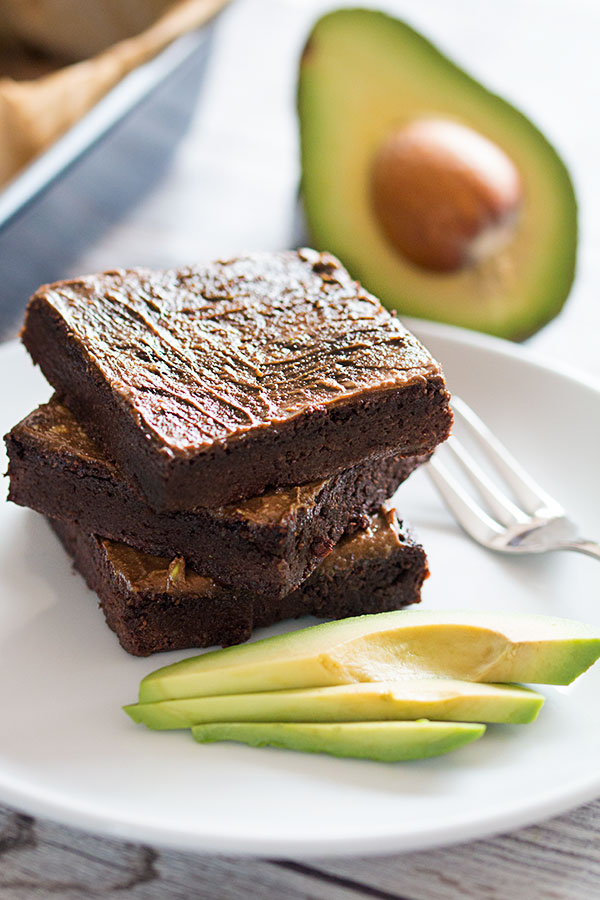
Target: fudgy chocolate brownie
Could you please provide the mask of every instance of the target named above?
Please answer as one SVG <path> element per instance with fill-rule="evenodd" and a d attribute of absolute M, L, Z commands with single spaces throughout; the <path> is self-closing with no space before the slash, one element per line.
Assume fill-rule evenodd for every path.
<path fill-rule="evenodd" d="M 154 512 L 118 469 L 86 433 L 69 410 L 55 399 L 33 411 L 6 436 L 10 481 L 9 499 L 52 517 L 75 522 L 81 530 L 126 543 L 145 552 L 161 556 L 183 556 L 190 568 L 234 589 L 252 591 L 267 597 L 283 597 L 304 580 L 350 526 L 360 524 L 363 517 L 377 510 L 424 458 L 389 458 L 367 462 L 329 478 L 299 487 L 275 490 L 243 502 L 214 509 L 200 507 L 184 512 Z"/>
<path fill-rule="evenodd" d="M 63 400 L 128 477 L 136 480 L 153 509 L 184 510 L 196 506 L 214 507 L 261 494 L 269 487 L 298 485 L 329 476 L 367 460 L 394 454 L 407 457 L 430 453 L 449 433 L 451 418 L 448 396 L 440 367 L 418 341 L 330 255 L 306 250 L 255 254 L 176 271 L 120 270 L 44 286 L 30 299 L 22 335 L 26 348 Z"/>
<path fill-rule="evenodd" d="M 72 523 L 49 520 L 53 528 L 91 589 L 97 593 L 108 624 L 128 653 L 144 656 L 159 651 L 234 644 L 248 639 L 253 630 L 289 618 L 311 614 L 323 618 L 336 618 L 392 610 L 420 601 L 420 588 L 428 573 L 425 553 L 398 521 L 393 512 L 388 510 L 372 517 L 366 530 L 344 537 L 325 560 L 297 590 L 276 601 L 269 602 L 247 595 L 235 595 L 212 581 L 187 570 L 183 558 L 167 559 L 144 554 L 125 545 L 87 534 Z"/>

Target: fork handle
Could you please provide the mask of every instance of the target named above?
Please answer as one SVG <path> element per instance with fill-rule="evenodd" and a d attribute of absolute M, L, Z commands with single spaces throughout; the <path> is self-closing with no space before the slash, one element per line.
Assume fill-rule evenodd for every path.
<path fill-rule="evenodd" d="M 600 559 L 600 543 L 586 540 L 575 540 L 562 545 L 560 549 L 573 550 L 595 558 Z"/>

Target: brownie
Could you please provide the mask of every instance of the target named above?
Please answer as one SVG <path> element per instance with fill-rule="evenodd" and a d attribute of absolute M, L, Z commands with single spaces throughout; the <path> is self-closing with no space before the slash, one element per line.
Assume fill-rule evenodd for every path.
<path fill-rule="evenodd" d="M 125 545 L 88 534 L 72 523 L 49 519 L 50 523 L 91 589 L 97 593 L 108 625 L 116 634 L 123 648 L 133 655 L 145 656 L 160 651 L 233 644 L 247 640 L 254 629 L 286 619 L 310 614 L 322 618 L 336 618 L 393 610 L 419 601 L 421 585 L 428 574 L 426 554 L 390 509 L 370 517 L 367 529 L 343 538 L 332 552 L 298 589 L 275 601 L 264 601 L 249 594 L 237 595 L 213 581 L 189 571 L 182 558 L 169 559 L 144 554 Z"/>
<path fill-rule="evenodd" d="M 184 556 L 188 567 L 236 590 L 253 591 L 267 597 L 283 597 L 304 580 L 348 528 L 361 523 L 362 518 L 377 509 L 424 458 L 388 458 L 364 463 L 329 478 L 298 487 L 274 490 L 255 498 L 214 509 L 200 507 L 184 512 L 154 512 L 64 406 L 54 399 L 31 413 L 6 436 L 10 481 L 9 500 L 56 518 L 74 522 L 83 530 L 126 543 L 148 553 L 161 556 Z"/>
<path fill-rule="evenodd" d="M 44 286 L 30 299 L 22 335 L 23 342 L 61 398 L 131 481 L 135 479 L 150 505 L 157 510 L 185 510 L 197 506 L 216 507 L 261 494 L 268 488 L 302 484 L 327 477 L 368 460 L 393 454 L 408 457 L 429 453 L 448 435 L 452 419 L 442 370 L 416 338 L 355 281 L 334 257 L 311 250 L 253 254 L 176 271 L 118 270 Z"/>

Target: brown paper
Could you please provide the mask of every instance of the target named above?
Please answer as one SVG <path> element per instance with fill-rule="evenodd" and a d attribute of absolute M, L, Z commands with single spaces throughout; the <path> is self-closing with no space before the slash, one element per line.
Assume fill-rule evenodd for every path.
<path fill-rule="evenodd" d="M 8 77 L 0 78 L 0 185 L 5 183 L 25 165 L 52 143 L 70 127 L 129 72 L 155 55 L 168 44 L 183 33 L 203 24 L 223 7 L 229 0 L 179 0 L 168 7 L 153 24 L 139 34 L 122 40 L 91 58 L 58 69 L 50 74 L 31 80 L 18 80 Z"/>

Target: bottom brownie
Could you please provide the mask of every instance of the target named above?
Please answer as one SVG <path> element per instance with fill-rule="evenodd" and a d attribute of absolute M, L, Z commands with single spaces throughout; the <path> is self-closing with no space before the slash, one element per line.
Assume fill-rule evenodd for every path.
<path fill-rule="evenodd" d="M 367 529 L 343 538 L 329 555 L 300 587 L 279 600 L 265 600 L 247 594 L 237 595 L 213 581 L 187 570 L 183 558 L 169 559 L 148 555 L 123 544 L 84 533 L 73 523 L 49 519 L 51 525 L 91 589 L 97 593 L 108 625 L 116 634 L 124 649 L 133 655 L 146 656 L 159 651 L 235 644 L 247 640 L 254 629 L 286 619 L 309 615 L 332 619 L 396 609 L 419 602 L 422 583 L 429 574 L 425 552 L 391 510 L 384 510 L 369 518 Z"/>

